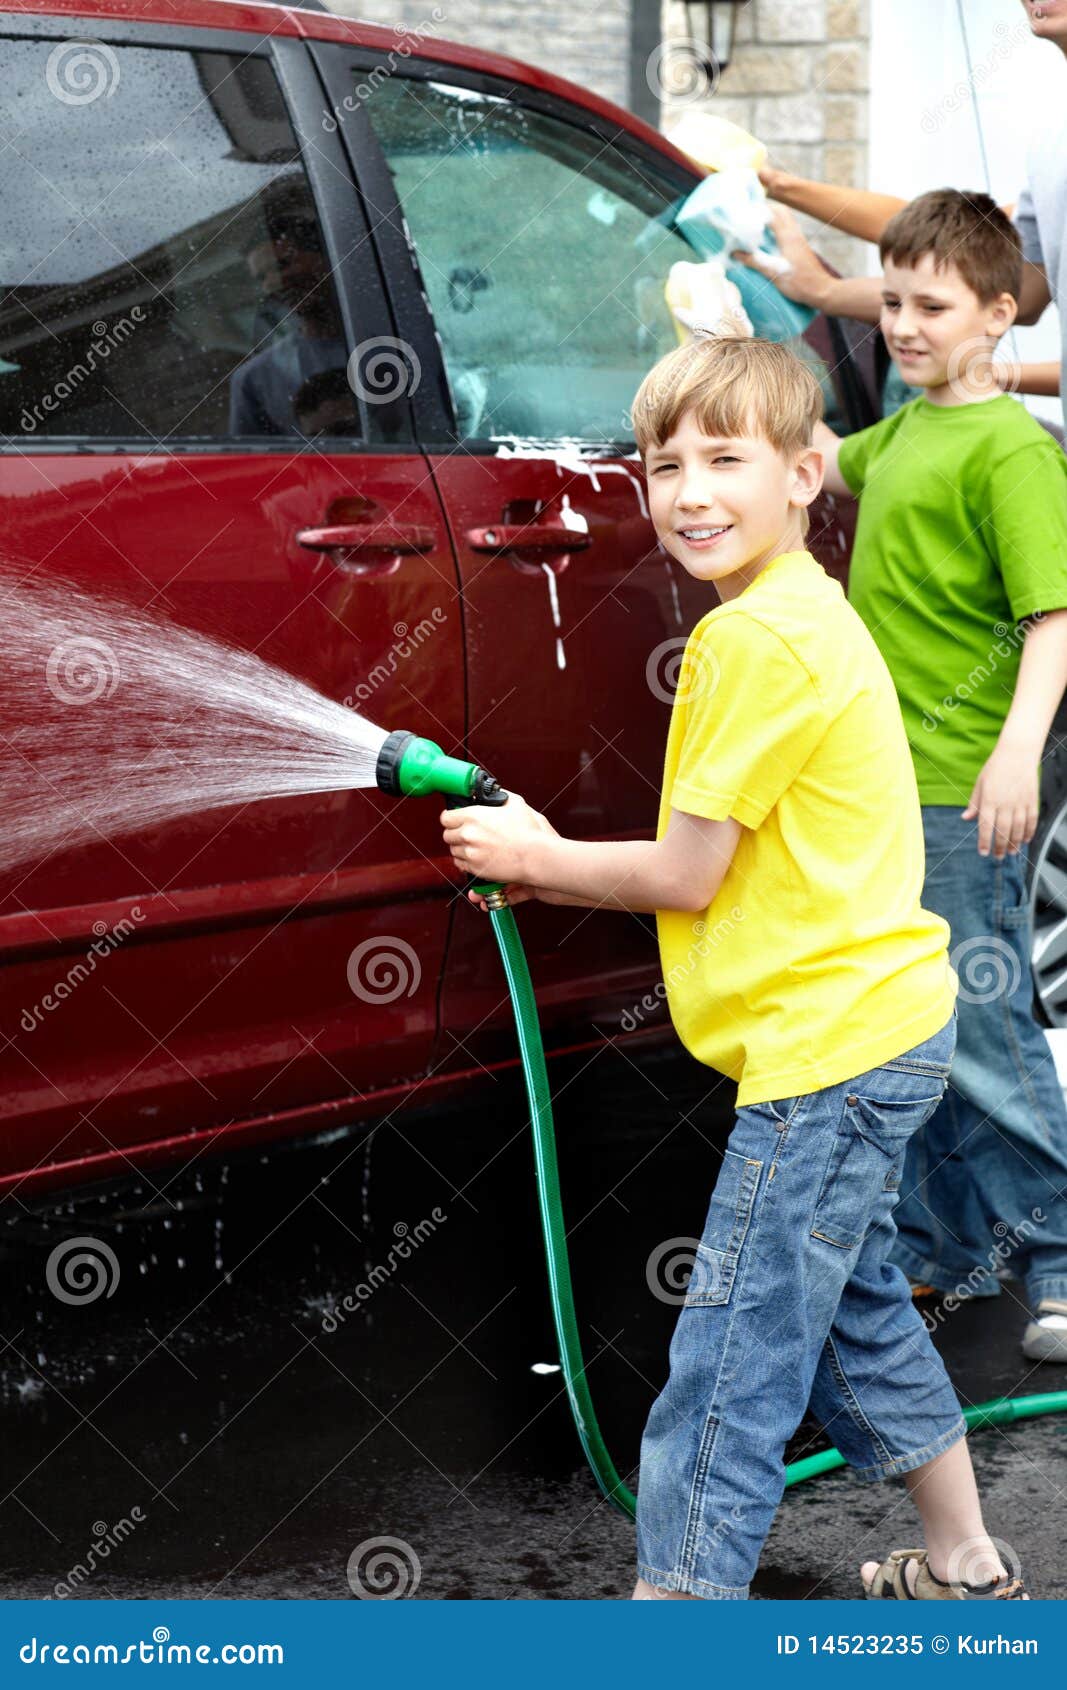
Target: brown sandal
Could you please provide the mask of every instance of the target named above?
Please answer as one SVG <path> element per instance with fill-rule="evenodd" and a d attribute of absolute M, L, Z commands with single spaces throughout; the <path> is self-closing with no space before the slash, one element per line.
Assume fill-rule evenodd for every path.
<path fill-rule="evenodd" d="M 930 1572 L 925 1549 L 900 1549 L 892 1552 L 877 1570 L 865 1592 L 867 1599 L 1027 1599 L 1029 1595 L 1020 1576 L 1012 1577 L 1007 1575 L 981 1586 L 971 1586 L 958 1581 L 944 1582 Z M 906 1564 L 910 1559 L 916 1562 L 916 1585 L 914 1594 L 907 1585 Z"/>

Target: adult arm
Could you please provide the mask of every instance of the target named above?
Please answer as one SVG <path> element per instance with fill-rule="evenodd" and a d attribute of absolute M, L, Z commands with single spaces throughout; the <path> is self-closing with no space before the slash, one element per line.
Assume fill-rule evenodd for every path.
<path fill-rule="evenodd" d="M 845 233 L 878 245 L 887 222 L 909 202 L 905 199 L 856 187 L 813 181 L 767 165 L 758 173 L 770 199 L 809 215 Z M 1000 208 L 1010 217 L 1013 207 Z"/>
<path fill-rule="evenodd" d="M 877 244 L 886 224 L 907 202 L 894 196 L 873 192 L 869 190 L 809 180 L 772 167 L 766 167 L 758 173 L 769 197 L 792 209 L 812 216 L 842 232 Z"/>
<path fill-rule="evenodd" d="M 1051 301 L 1051 291 L 1045 265 L 1045 257 L 1037 215 L 1029 185 L 1023 189 L 1014 211 L 1014 222 L 1020 239 L 1024 264 L 1017 319 L 1020 324 L 1027 325 L 1037 322 Z"/>
<path fill-rule="evenodd" d="M 1059 396 L 1061 383 L 1061 364 L 1052 361 L 1029 364 L 1007 363 L 996 362 L 993 366 L 997 382 L 1004 390 L 1042 396 Z"/>
<path fill-rule="evenodd" d="M 1023 277 L 1019 298 L 1019 309 L 1016 320 L 1019 325 L 1031 325 L 1037 322 L 1051 301 L 1051 292 L 1047 275 L 1043 265 L 1028 261 L 1023 264 Z"/>

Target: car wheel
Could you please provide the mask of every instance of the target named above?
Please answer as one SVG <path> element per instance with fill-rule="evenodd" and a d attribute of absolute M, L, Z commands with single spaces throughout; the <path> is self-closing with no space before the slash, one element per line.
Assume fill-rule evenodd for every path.
<path fill-rule="evenodd" d="M 1042 778 L 1042 811 L 1037 832 L 1028 849 L 1031 866 L 1030 903 L 1032 922 L 1032 968 L 1036 1001 L 1041 1019 L 1050 1027 L 1067 1027 L 1067 747 L 1059 748 L 1044 760 Z"/>

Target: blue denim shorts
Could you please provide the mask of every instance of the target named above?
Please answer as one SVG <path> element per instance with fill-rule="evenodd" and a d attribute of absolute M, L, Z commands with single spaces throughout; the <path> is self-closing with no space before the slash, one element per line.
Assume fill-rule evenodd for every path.
<path fill-rule="evenodd" d="M 945 1089 L 956 1040 L 956 1011 L 939 1032 L 892 1060 L 836 1086 L 799 1096 L 741 1107 L 724 1153 L 671 1346 L 669 1379 L 653 1406 L 642 1438 L 637 1509 L 638 1571 L 657 1587 L 714 1599 L 744 1599 L 784 1487 L 784 1448 L 809 1408 L 860 1479 L 875 1481 L 903 1474 L 931 1459 L 966 1434 L 961 1408 L 901 1271 L 887 1261 L 896 1233 L 893 1217 L 908 1139 L 937 1108 Z"/>

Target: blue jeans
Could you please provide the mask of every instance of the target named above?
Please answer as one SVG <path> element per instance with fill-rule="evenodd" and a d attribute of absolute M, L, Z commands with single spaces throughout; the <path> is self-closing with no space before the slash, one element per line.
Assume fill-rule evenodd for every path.
<path fill-rule="evenodd" d="M 908 1472 L 949 1447 L 966 1433 L 959 1403 L 902 1274 L 886 1260 L 895 1236 L 893 1214 L 908 1140 L 941 1101 L 955 1044 L 955 1013 L 938 1033 L 898 1057 L 846 1082 L 795 1098 L 740 1107 L 723 1159 L 671 1346 L 669 1379 L 652 1408 L 642 1441 L 637 1506 L 638 1574 L 660 1588 L 716 1599 L 744 1599 L 784 1487 L 784 1448 L 809 1407 L 861 1479 L 875 1481 Z"/>
<path fill-rule="evenodd" d="M 1046 1037 L 1034 1018 L 1031 967 L 1031 932 L 1024 857 L 982 858 L 977 853 L 977 822 L 963 822 L 958 807 L 923 807 L 927 862 L 922 904 L 946 918 L 951 930 L 950 956 L 959 978 L 958 1039 L 950 1085 L 942 1103 L 909 1145 L 896 1220 L 899 1235 L 891 1258 L 908 1276 L 962 1296 L 995 1296 L 1001 1287 L 995 1269 L 1003 1263 L 1024 1282 L 1033 1308 L 1043 1298 L 1067 1299 L 1067 1110 Z"/>

